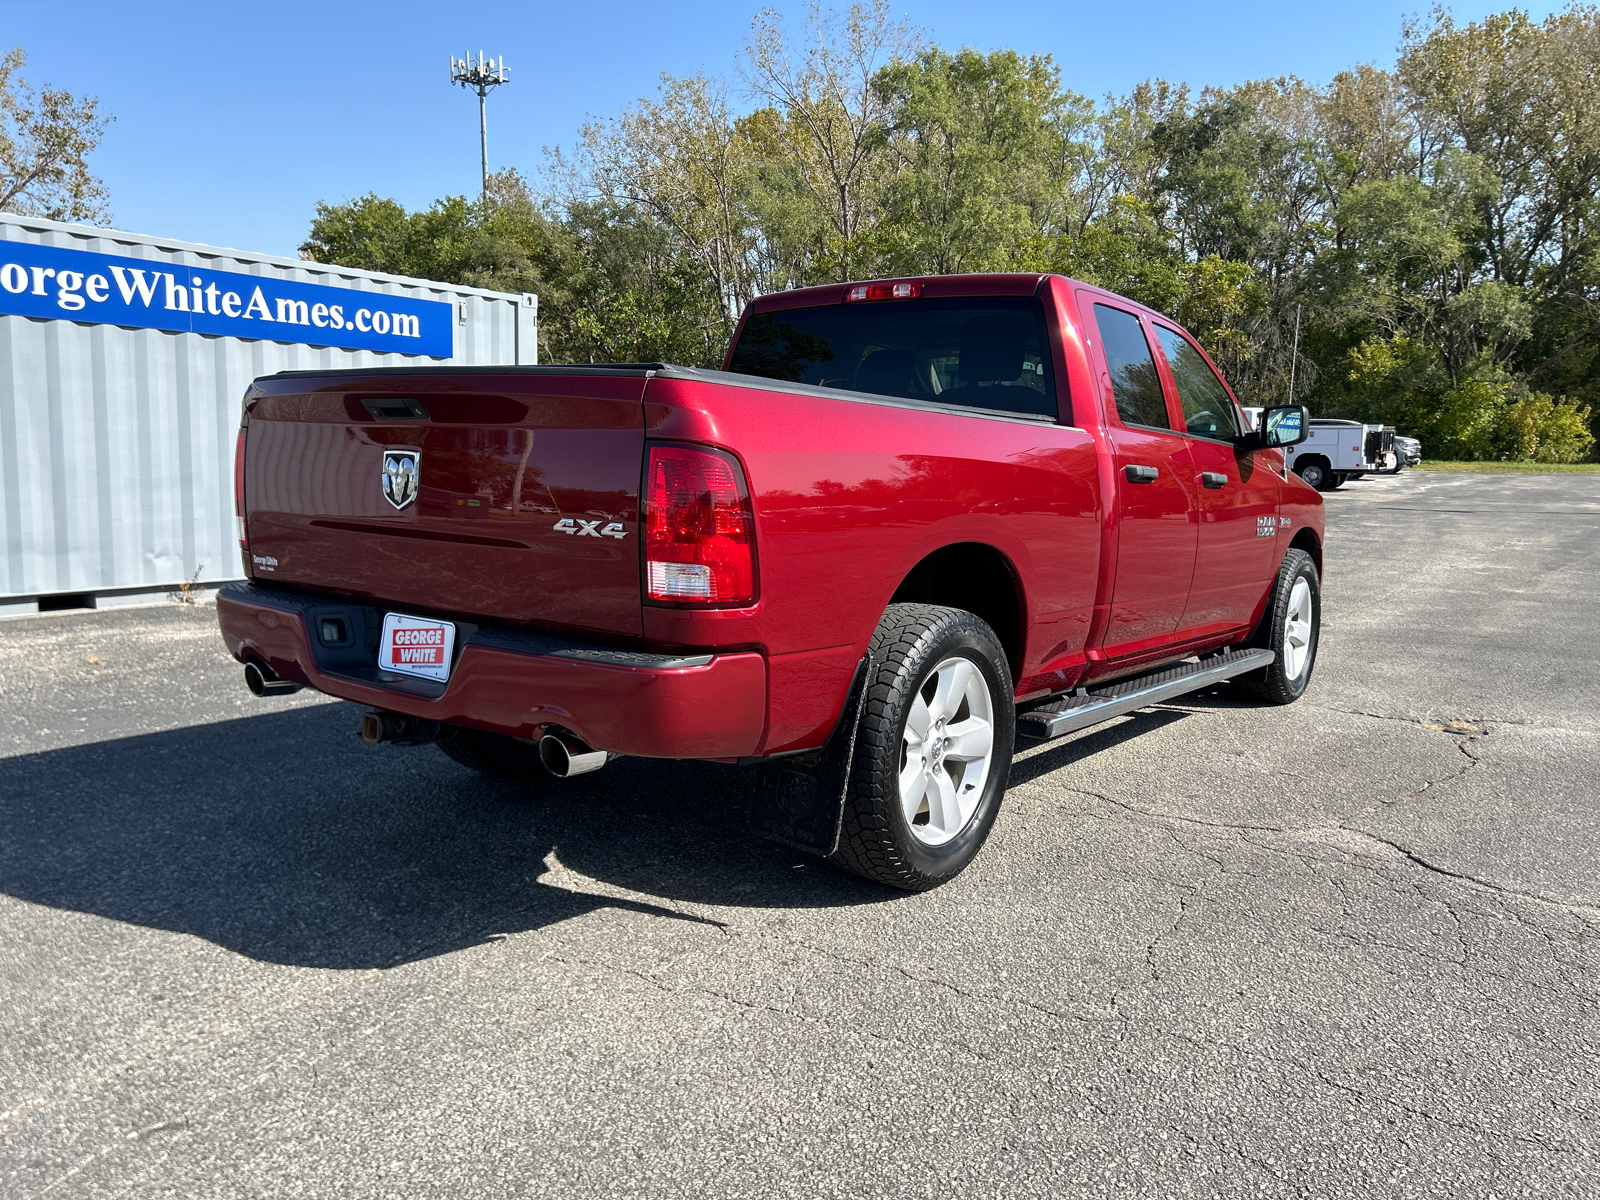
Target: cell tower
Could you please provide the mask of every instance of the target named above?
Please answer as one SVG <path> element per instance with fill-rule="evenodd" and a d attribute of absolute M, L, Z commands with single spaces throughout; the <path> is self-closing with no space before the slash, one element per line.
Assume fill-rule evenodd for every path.
<path fill-rule="evenodd" d="M 491 89 L 508 81 L 508 69 L 504 66 L 503 59 L 486 58 L 481 50 L 475 65 L 469 53 L 461 59 L 450 56 L 451 82 L 477 92 L 480 103 L 480 134 L 482 169 L 481 200 L 487 204 L 487 153 L 486 96 Z"/>

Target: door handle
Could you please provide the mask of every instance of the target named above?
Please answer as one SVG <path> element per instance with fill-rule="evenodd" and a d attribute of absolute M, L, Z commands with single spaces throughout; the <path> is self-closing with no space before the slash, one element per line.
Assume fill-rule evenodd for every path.
<path fill-rule="evenodd" d="M 1199 477 L 1203 487 L 1207 489 L 1220 489 L 1228 483 L 1228 476 L 1222 473 L 1204 472 Z"/>
<path fill-rule="evenodd" d="M 1157 468 L 1144 465 L 1126 465 L 1125 470 L 1125 476 L 1130 483 L 1143 484 L 1154 482 L 1160 476 Z"/>

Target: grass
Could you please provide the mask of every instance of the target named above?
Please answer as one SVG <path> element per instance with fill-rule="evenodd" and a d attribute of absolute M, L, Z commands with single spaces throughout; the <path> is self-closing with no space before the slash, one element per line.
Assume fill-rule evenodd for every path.
<path fill-rule="evenodd" d="M 1453 462 L 1447 461 L 1425 461 L 1413 469 L 1425 471 L 1514 474 L 1537 474 L 1600 473 L 1600 463 L 1559 464 L 1526 462 L 1474 461 Z"/>

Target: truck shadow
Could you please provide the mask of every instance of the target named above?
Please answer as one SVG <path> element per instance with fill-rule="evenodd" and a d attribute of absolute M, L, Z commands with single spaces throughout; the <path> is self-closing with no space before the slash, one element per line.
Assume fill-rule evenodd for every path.
<path fill-rule="evenodd" d="M 534 788 L 487 780 L 456 765 L 434 748 L 368 747 L 355 736 L 356 708 L 337 703 L 0 760 L 0 891 L 24 901 L 204 938 L 250 958 L 289 965 L 344 969 L 390 966 L 612 908 L 695 922 L 709 919 L 675 908 L 673 903 L 778 908 L 826 907 L 883 902 L 895 894 L 840 873 L 822 862 L 756 839 L 744 828 L 749 774 L 730 766 L 623 759 L 597 774 Z"/>
<path fill-rule="evenodd" d="M 253 959 L 293 966 L 347 969 L 393 966 L 612 908 L 697 923 L 716 919 L 674 905 L 785 909 L 888 903 L 901 894 L 854 878 L 816 859 L 759 839 L 745 828 L 751 773 L 717 764 L 620 759 L 595 775 L 524 786 L 485 778 L 458 766 L 434 748 L 368 747 L 356 737 L 356 706 L 333 704 L 0 759 L 0 892 L 28 902 L 199 937 Z M 1072 740 L 1015 764 L 1013 783 L 1036 778 L 1184 714 L 1161 710 Z"/>

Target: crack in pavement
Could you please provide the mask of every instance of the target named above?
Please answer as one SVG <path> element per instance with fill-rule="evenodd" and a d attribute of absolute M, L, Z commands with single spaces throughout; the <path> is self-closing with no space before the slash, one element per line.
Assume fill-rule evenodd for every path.
<path fill-rule="evenodd" d="M 1584 989 L 1589 980 L 1573 979 L 1566 969 L 1574 964 L 1553 960 L 1554 976 L 1565 988 L 1557 987 L 1526 975 L 1512 975 L 1489 969 L 1481 955 L 1472 953 L 1465 945 L 1464 931 L 1458 942 L 1463 948 L 1463 958 L 1455 959 L 1431 953 L 1419 947 L 1319 925 L 1309 925 L 1309 931 L 1324 938 L 1345 942 L 1360 948 L 1376 948 L 1456 968 L 1464 978 L 1492 979 L 1517 988 L 1529 988 L 1569 1002 L 1573 1001 L 1600 1011 L 1600 997 L 1592 996 Z M 1580 1052 L 1600 1059 L 1600 1051 L 1580 1047 Z M 1424 897 L 1428 902 L 1448 907 L 1447 902 L 1435 897 Z M 1485 914 L 1484 920 L 1495 919 Z M 1396 976 L 1404 974 L 1396 969 Z"/>
<path fill-rule="evenodd" d="M 1395 852 L 1414 865 L 1432 873 L 1495 893 L 1515 897 L 1581 914 L 1591 913 L 1600 919 L 1600 902 L 1562 898 L 1504 885 L 1488 879 L 1440 866 L 1425 859 L 1401 843 L 1353 826 L 1340 824 L 1338 829 L 1364 837 Z"/>
<path fill-rule="evenodd" d="M 1398 1109 L 1406 1114 L 1480 1137 L 1514 1142 L 1583 1157 L 1595 1157 L 1591 1151 L 1564 1141 L 1506 1132 L 1492 1127 L 1446 1117 L 1398 1099 L 1355 1086 L 1331 1077 L 1324 1071 L 1300 1060 L 1271 1054 L 1249 1046 L 1160 1027 L 1156 1032 L 1201 1048 L 1224 1049 L 1296 1070 L 1318 1080 L 1326 1086 L 1351 1095 L 1365 1102 L 1375 1101 Z"/>
<path fill-rule="evenodd" d="M 1419 868 L 1468 885 L 1581 914 L 1592 913 L 1600 917 L 1600 901 L 1557 896 L 1516 887 L 1435 864 L 1403 844 L 1342 820 L 1332 827 L 1289 827 L 1214 820 L 1147 808 L 1099 792 L 1078 788 L 1066 789 L 1136 815 L 1194 826 L 1238 832 L 1288 835 L 1337 845 L 1339 841 L 1322 836 L 1333 830 L 1363 838 L 1398 855 Z M 1403 794 L 1405 798 L 1414 798 L 1431 789 L 1459 780 L 1484 762 L 1473 747 L 1493 733 L 1491 720 L 1480 718 L 1469 723 L 1456 719 L 1457 728 L 1366 710 L 1322 708 L 1331 711 L 1412 725 L 1426 731 L 1446 733 L 1458 738 L 1457 749 L 1469 760 L 1453 773 L 1437 778 L 1427 778 L 1417 789 Z M 1395 802 L 1379 800 L 1380 805 Z"/>
<path fill-rule="evenodd" d="M 846 955 L 810 942 L 780 935 L 780 940 L 785 944 L 846 965 L 874 970 L 893 970 L 911 982 L 946 990 L 962 998 L 999 1006 L 1017 1005 L 1057 1020 L 1086 1024 L 1110 1025 L 1125 1022 L 1129 1019 L 1119 1012 L 1114 1018 L 1101 1018 L 1055 1009 L 1023 997 L 968 990 L 937 976 L 916 974 L 900 964 Z"/>
<path fill-rule="evenodd" d="M 1527 718 L 1495 715 L 1472 715 L 1453 718 L 1479 727 L 1484 734 L 1492 733 L 1495 726 L 1535 729 L 1576 734 L 1582 736 L 1600 736 L 1600 727 L 1572 726 Z M 1362 717 L 1416 726 L 1427 730 L 1429 722 L 1436 719 L 1436 713 L 1425 716 L 1408 715 L 1404 716 L 1364 709 L 1339 707 L 1302 701 L 1307 706 L 1324 712 Z M 1447 728 L 1428 731 L 1433 732 L 1455 732 Z"/>
<path fill-rule="evenodd" d="M 1271 1054 L 1250 1046 L 1175 1029 L 1126 1009 L 1118 1002 L 1125 989 L 1118 989 L 1111 1002 L 1114 1019 L 1096 1018 L 1054 1008 L 1023 998 L 965 988 L 944 979 L 915 972 L 901 964 L 847 954 L 801 939 L 777 935 L 778 942 L 851 967 L 872 972 L 892 972 L 915 984 L 940 988 L 962 998 L 1003 1009 L 1019 1007 L 1077 1028 L 1087 1025 L 1120 1026 L 1119 1043 L 1136 1031 L 1181 1042 L 1205 1051 L 1227 1050 L 1307 1075 L 1324 1086 L 1368 1103 L 1375 1102 L 1415 1118 L 1479 1137 L 1583 1156 L 1589 1152 L 1567 1140 L 1513 1133 L 1445 1115 L 1392 1096 L 1345 1081 L 1316 1066 L 1296 1058 Z M 674 987 L 644 972 L 553 952 L 547 956 L 565 964 L 629 975 L 666 994 L 702 994 L 748 1011 L 764 1012 L 798 1021 L 841 1029 L 888 1045 L 907 1046 L 906 1040 L 872 1032 L 855 1024 L 830 1021 L 773 1004 L 749 1000 L 704 986 Z M 1147 965 L 1153 981 L 1159 981 L 1162 973 L 1148 957 L 1161 942 L 1176 932 L 1190 913 L 1189 898 L 1179 897 L 1179 915 L 1146 947 Z M 991 1062 L 994 1057 L 957 1038 L 952 1042 L 981 1062 Z M 1115 1114 L 1092 1096 L 1084 1096 L 1091 1108 L 1107 1117 Z M 1465 968 L 1465 957 L 1460 963 L 1446 958 L 1437 960 Z M 1174 1126 L 1173 1132 L 1194 1140 Z"/>
<path fill-rule="evenodd" d="M 1420 787 L 1403 794 L 1403 798 L 1416 798 L 1434 787 L 1453 782 L 1461 778 L 1482 763 L 1481 757 L 1473 752 L 1471 747 L 1478 742 L 1479 738 L 1486 733 L 1463 736 L 1456 747 L 1470 761 L 1456 771 L 1437 779 L 1427 778 Z M 1392 804 L 1397 802 L 1390 800 L 1379 800 L 1380 804 Z M 1441 729 L 1437 731 L 1454 733 L 1457 731 Z"/>
<path fill-rule="evenodd" d="M 1398 855 L 1420 869 L 1501 895 L 1512 896 L 1579 914 L 1592 914 L 1600 919 L 1600 902 L 1560 897 L 1511 886 L 1433 863 L 1400 843 L 1344 821 L 1331 825 L 1296 827 L 1213 820 L 1142 807 L 1098 792 L 1080 788 L 1065 789 L 1148 819 L 1174 822 L 1189 826 L 1245 833 L 1284 835 L 1351 850 L 1337 834 L 1351 835 Z M 1469 753 L 1472 761 L 1459 772 L 1438 782 L 1446 782 L 1473 768 L 1481 761 Z"/>
<path fill-rule="evenodd" d="M 1269 826 L 1212 820 L 1180 815 L 1144 808 L 1128 802 L 1116 799 L 1106 794 L 1080 788 L 1066 788 L 1069 792 L 1088 797 L 1134 814 L 1160 820 L 1169 820 L 1200 827 L 1247 832 L 1280 833 L 1293 832 L 1287 826 Z"/>

